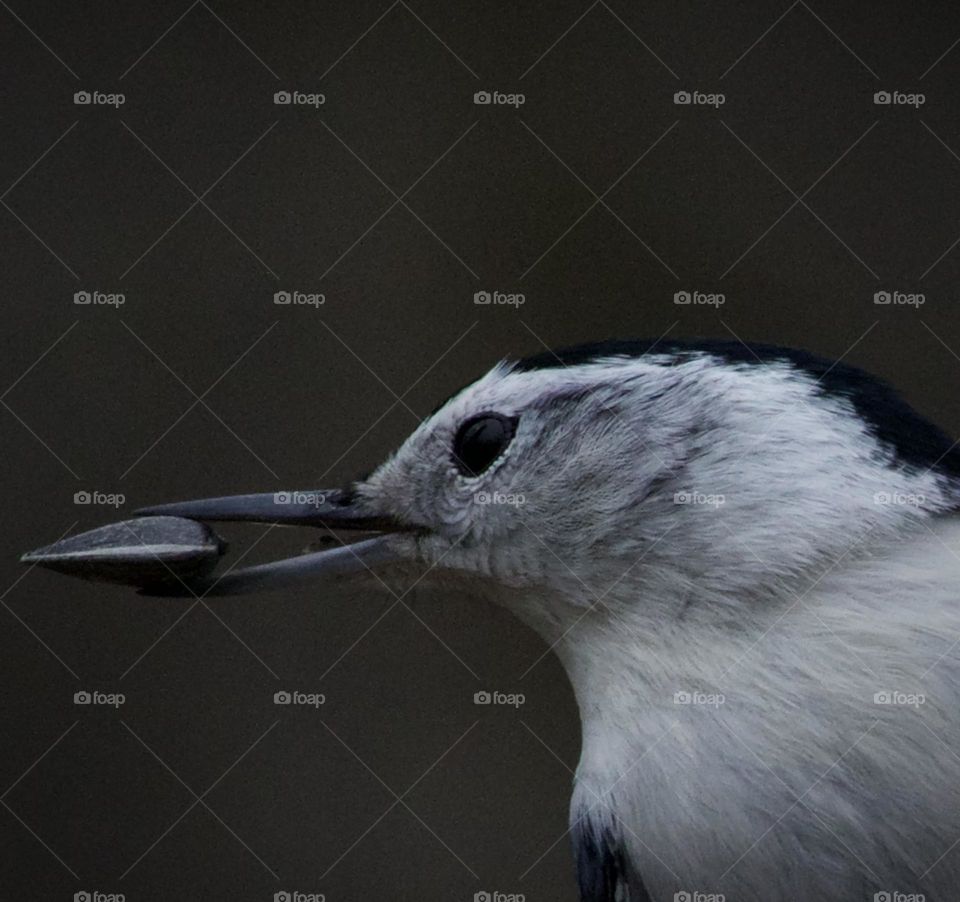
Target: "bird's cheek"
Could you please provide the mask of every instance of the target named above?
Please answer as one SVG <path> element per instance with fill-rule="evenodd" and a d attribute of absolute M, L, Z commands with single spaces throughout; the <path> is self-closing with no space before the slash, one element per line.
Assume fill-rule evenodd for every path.
<path fill-rule="evenodd" d="M 431 504 L 430 510 L 435 529 L 438 533 L 450 536 L 458 536 L 465 533 L 476 513 L 474 495 L 465 487 L 460 487 L 460 490 L 437 499 Z"/>

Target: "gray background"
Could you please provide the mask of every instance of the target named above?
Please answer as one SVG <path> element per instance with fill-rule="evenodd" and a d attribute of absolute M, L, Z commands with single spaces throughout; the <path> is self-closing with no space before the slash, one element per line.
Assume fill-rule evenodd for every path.
<path fill-rule="evenodd" d="M 125 893 L 127 899 L 271 899 L 278 890 L 324 893 L 328 899 L 468 900 L 484 889 L 546 900 L 575 898 L 565 810 L 579 743 L 576 709 L 562 670 L 537 638 L 500 610 L 416 589 L 399 601 L 379 585 L 358 596 L 326 590 L 197 602 L 147 600 L 18 566 L 19 552 L 116 518 L 140 504 L 223 493 L 338 484 L 375 466 L 436 403 L 502 357 L 605 336 L 706 336 L 799 345 L 887 375 L 927 415 L 960 434 L 960 321 L 956 310 L 960 225 L 960 14 L 953 3 L 651 3 L 453 4 L 424 0 L 319 4 L 11 3 L 0 9 L 3 127 L 0 232 L 4 252 L 1 448 L 5 466 L 2 596 L 0 819 L 4 897 L 66 899 L 79 890 Z M 296 531 L 258 543 L 251 560 L 296 551 L 308 537 Z M 472 695 L 487 688 L 526 695 L 522 709 L 474 706 Z M 277 689 L 326 693 L 322 709 L 275 707 Z M 79 689 L 125 693 L 121 709 L 72 704 Z M 320 309 L 274 305 L 276 290 L 325 293 Z M 322 108 L 274 105 L 276 90 L 324 93 Z M 125 293 L 122 308 L 74 305 L 80 290 Z M 926 95 L 921 108 L 874 105 L 878 89 Z M 474 305 L 478 290 L 524 293 L 521 308 Z M 125 93 L 122 107 L 74 105 L 77 90 Z M 722 107 L 674 105 L 676 90 L 726 94 Z M 723 307 L 674 305 L 678 290 L 724 293 Z M 123 509 L 74 504 L 76 491 L 125 494 Z M 526 95 L 522 107 L 474 105 L 479 89 Z M 878 290 L 924 293 L 921 307 L 874 305 Z M 242 551 L 263 530 L 229 530 Z"/>

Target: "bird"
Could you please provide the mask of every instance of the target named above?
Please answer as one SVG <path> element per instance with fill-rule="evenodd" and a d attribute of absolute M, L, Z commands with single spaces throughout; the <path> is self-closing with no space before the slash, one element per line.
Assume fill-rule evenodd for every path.
<path fill-rule="evenodd" d="M 411 575 L 449 591 L 466 590 L 510 611 L 538 633 L 566 670 L 579 710 L 583 738 L 570 801 L 570 832 L 580 902 L 927 902 L 957 898 L 960 877 L 960 449 L 947 434 L 913 409 L 889 384 L 855 367 L 794 348 L 729 341 L 612 340 L 579 345 L 501 362 L 441 404 L 374 471 L 339 490 L 231 496 L 154 506 L 139 512 L 163 534 L 187 521 L 255 520 L 373 534 L 343 547 L 212 576 L 172 569 L 166 584 L 140 579 L 146 593 L 258 591 L 335 575 L 369 580 L 371 572 Z M 24 558 L 70 570 L 73 557 L 95 570 L 82 535 Z M 96 554 L 137 564 L 115 532 Z M 193 535 L 190 541 L 207 556 L 222 553 L 217 541 Z M 136 584 L 137 576 L 114 571 L 108 578 Z M 150 554 L 166 546 L 153 536 Z"/>

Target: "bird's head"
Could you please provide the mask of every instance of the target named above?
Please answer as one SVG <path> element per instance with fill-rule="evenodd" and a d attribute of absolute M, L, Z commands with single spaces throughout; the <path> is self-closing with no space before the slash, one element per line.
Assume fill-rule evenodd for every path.
<path fill-rule="evenodd" d="M 585 346 L 500 365 L 447 401 L 420 425 L 385 463 L 354 488 L 355 503 L 369 515 L 387 517 L 408 528 L 394 537 L 399 556 L 438 576 L 478 577 L 508 606 L 514 597 L 526 617 L 545 629 L 579 617 L 584 608 L 645 608 L 653 619 L 707 607 L 704 616 L 726 616 L 735 604 L 816 574 L 859 535 L 894 536 L 929 514 L 955 506 L 957 457 L 948 438 L 912 411 L 886 385 L 858 370 L 790 350 L 729 344 L 649 346 L 627 343 Z M 546 597 L 566 610 L 536 610 Z"/>
<path fill-rule="evenodd" d="M 682 848 L 706 849 L 721 817 L 753 839 L 754 814 L 779 811 L 769 773 L 795 797 L 780 773 L 820 774 L 805 795 L 853 750 L 840 730 L 883 682 L 863 684 L 863 657 L 883 654 L 892 686 L 917 663 L 904 650 L 941 637 L 926 613 L 906 627 L 914 586 L 933 586 L 929 557 L 918 556 L 883 569 L 899 543 L 960 501 L 960 457 L 947 436 L 915 413 L 882 383 L 855 369 L 787 349 L 720 345 L 617 343 L 583 347 L 496 366 L 429 415 L 380 467 L 342 490 L 237 496 L 166 505 L 142 511 L 143 518 L 95 530 L 26 556 L 53 568 L 140 585 L 148 594 L 235 594 L 295 583 L 318 585 L 331 574 L 398 582 L 401 587 L 438 582 L 448 591 L 484 596 L 510 609 L 543 636 L 565 666 L 581 712 L 582 752 L 571 809 L 582 887 L 609 886 L 612 871 L 648 861 L 629 822 Z M 321 527 L 343 542 L 331 550 L 210 575 L 220 548 L 203 521 L 244 520 Z M 877 773 L 869 756 L 845 766 L 858 792 L 875 795 L 859 775 Z M 804 599 L 816 590 L 828 601 L 804 611 Z M 891 793 L 899 792 L 902 774 L 894 767 Z M 835 794 L 845 785 L 839 776 L 824 792 Z M 693 705 L 690 691 L 717 702 Z M 851 573 L 828 575 L 847 559 Z M 374 536 L 347 543 L 350 532 Z M 718 855 L 728 864 L 729 842 Z"/>
<path fill-rule="evenodd" d="M 790 350 L 725 344 L 701 345 L 675 343 L 653 346 L 632 342 L 585 346 L 496 366 L 429 415 L 384 464 L 346 490 L 229 497 L 159 506 L 142 513 L 202 520 L 256 520 L 378 533 L 375 538 L 318 554 L 208 579 L 217 592 L 229 593 L 337 572 L 375 573 L 400 568 L 426 580 L 470 581 L 522 615 L 548 637 L 560 634 L 587 609 L 646 619 L 649 626 L 681 617 L 735 617 L 735 608 L 815 571 L 862 533 L 893 534 L 932 512 L 954 506 L 956 457 L 946 436 L 917 416 L 886 387 L 857 370 Z"/>

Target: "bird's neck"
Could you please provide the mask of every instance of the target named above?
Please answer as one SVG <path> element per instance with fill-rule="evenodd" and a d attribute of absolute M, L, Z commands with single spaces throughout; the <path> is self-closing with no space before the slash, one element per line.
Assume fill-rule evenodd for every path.
<path fill-rule="evenodd" d="M 690 597 L 690 592 L 665 583 L 656 594 L 644 594 L 642 598 L 625 597 L 632 589 L 624 587 L 624 598 L 613 593 L 594 605 L 567 603 L 560 599 L 530 598 L 526 604 L 511 606 L 518 615 L 541 634 L 560 659 L 571 682 L 580 711 L 583 739 L 580 778 L 585 768 L 610 766 L 609 780 L 616 779 L 615 767 L 632 760 L 662 736 L 690 695 L 690 704 L 722 703 L 718 697 L 724 692 L 726 667 L 746 653 L 750 643 L 749 635 L 737 627 L 737 602 L 710 599 L 711 611 L 720 605 L 725 611 L 704 616 L 705 603 Z"/>
<path fill-rule="evenodd" d="M 753 880 L 777 884 L 801 856 L 810 862 L 800 869 L 812 888 L 800 897 L 835 900 L 857 898 L 868 877 L 887 863 L 869 847 L 880 830 L 889 848 L 915 849 L 915 829 L 902 826 L 903 774 L 923 763 L 912 757 L 920 714 L 937 718 L 934 704 L 907 710 L 877 701 L 878 690 L 953 699 L 960 666 L 948 651 L 959 633 L 960 518 L 944 517 L 893 544 L 873 544 L 868 555 L 841 554 L 802 585 L 748 598 L 727 599 L 732 617 L 716 606 L 724 600 L 674 592 L 614 599 L 533 624 L 552 642 L 570 677 L 582 718 L 583 744 L 572 808 L 573 821 L 588 818 L 595 832 L 615 831 L 657 899 L 691 886 L 742 898 L 763 898 Z M 931 796 L 910 803 L 934 808 L 950 785 L 935 751 L 924 778 L 910 791 Z M 784 840 L 766 872 L 751 858 L 733 868 L 773 821 Z M 855 847 L 853 862 L 870 859 L 871 871 L 865 876 L 845 858 L 839 871 L 818 866 L 836 854 L 836 824 Z M 871 773 L 870 832 L 861 829 L 866 804 L 858 774 Z M 881 885 L 897 886 L 897 870 L 892 864 Z M 842 780 L 838 761 L 851 770 Z M 669 851 L 669 870 L 659 861 Z"/>
<path fill-rule="evenodd" d="M 679 706 L 689 703 L 702 704 L 722 703 L 724 663 L 736 658 L 743 640 L 724 629 L 690 631 L 675 624 L 654 634 L 646 629 L 631 629 L 620 620 L 585 624 L 575 639 L 572 633 L 555 647 L 570 679 L 580 710 L 583 733 L 583 760 L 606 758 L 614 751 L 620 760 L 628 760 L 662 736 L 666 726 L 674 720 Z"/>

